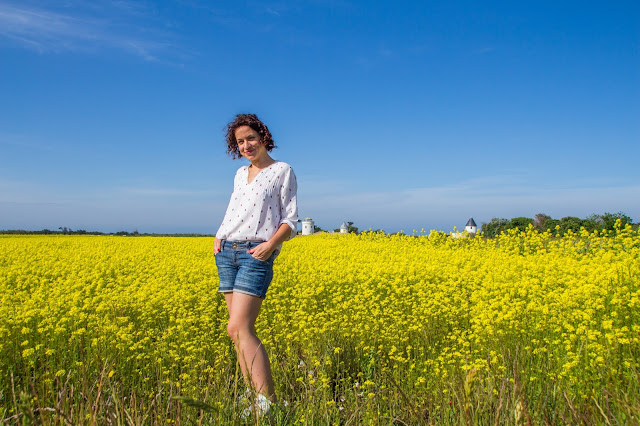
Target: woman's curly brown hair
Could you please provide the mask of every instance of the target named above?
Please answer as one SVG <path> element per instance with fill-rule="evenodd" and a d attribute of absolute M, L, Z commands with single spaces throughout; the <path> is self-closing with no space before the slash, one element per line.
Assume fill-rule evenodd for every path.
<path fill-rule="evenodd" d="M 261 140 L 268 152 L 276 147 L 271 134 L 267 126 L 263 122 L 258 119 L 257 115 L 253 114 L 238 114 L 232 122 L 227 125 L 226 141 L 227 145 L 227 154 L 231 155 L 234 160 L 242 157 L 239 150 L 235 136 L 236 129 L 241 126 L 248 126 L 260 135 Z"/>

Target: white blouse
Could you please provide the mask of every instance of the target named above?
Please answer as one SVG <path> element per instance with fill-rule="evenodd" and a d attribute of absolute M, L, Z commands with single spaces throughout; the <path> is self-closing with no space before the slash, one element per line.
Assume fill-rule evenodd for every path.
<path fill-rule="evenodd" d="M 295 233 L 298 218 L 297 197 L 297 184 L 296 177 L 292 169 L 287 163 L 277 161 L 270 166 L 262 170 L 248 184 L 248 172 L 249 166 L 244 166 L 237 170 L 234 181 L 234 189 L 222 223 L 216 234 L 216 238 L 234 241 L 243 240 L 260 240 L 267 241 L 274 235 L 282 223 L 286 223 L 292 230 L 292 237 Z"/>

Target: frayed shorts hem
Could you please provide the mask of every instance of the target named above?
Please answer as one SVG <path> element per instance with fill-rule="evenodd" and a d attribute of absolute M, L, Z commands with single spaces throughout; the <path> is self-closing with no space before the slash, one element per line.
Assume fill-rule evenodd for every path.
<path fill-rule="evenodd" d="M 237 289 L 222 289 L 218 290 L 218 292 L 223 294 L 232 293 L 239 293 L 248 295 L 256 297 L 261 299 L 265 299 L 266 295 L 264 296 L 258 295 L 249 291 L 246 291 L 242 290 L 235 288 Z"/>

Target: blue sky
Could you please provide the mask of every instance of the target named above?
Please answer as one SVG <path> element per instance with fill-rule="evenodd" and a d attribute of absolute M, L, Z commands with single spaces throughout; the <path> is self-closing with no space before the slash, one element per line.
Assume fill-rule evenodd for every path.
<path fill-rule="evenodd" d="M 64 1 L 0 0 L 0 229 L 56 229 L 61 226 L 88 230 L 158 232 L 216 232 L 231 194 L 234 172 L 245 160 L 231 160 L 225 153 L 223 127 L 239 112 L 254 112 L 268 124 L 278 147 L 272 155 L 292 165 L 298 177 L 300 217 L 311 216 L 319 226 L 330 230 L 349 220 L 361 229 L 383 229 L 389 232 L 438 229 L 448 231 L 474 217 L 478 225 L 495 217 L 533 216 L 542 212 L 556 218 L 622 211 L 640 222 L 640 4 L 635 1 L 376 2 L 331 0 L 268 1 Z"/>

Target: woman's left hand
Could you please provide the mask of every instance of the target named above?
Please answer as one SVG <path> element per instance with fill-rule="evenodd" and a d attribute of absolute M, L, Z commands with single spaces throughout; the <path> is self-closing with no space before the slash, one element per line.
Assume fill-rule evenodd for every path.
<path fill-rule="evenodd" d="M 257 259 L 262 261 L 266 261 L 270 257 L 274 250 L 271 246 L 269 242 L 263 242 L 254 248 L 248 250 L 248 253 L 252 254 L 253 257 Z"/>

